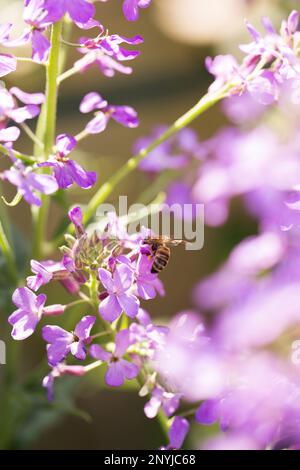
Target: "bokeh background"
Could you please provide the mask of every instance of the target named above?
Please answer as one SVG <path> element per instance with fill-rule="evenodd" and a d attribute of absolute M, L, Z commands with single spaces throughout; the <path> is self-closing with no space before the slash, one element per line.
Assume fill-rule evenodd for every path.
<path fill-rule="evenodd" d="M 248 38 L 243 22 L 246 17 L 258 25 L 261 15 L 268 15 L 276 22 L 298 2 L 277 0 L 154 0 L 151 8 L 142 11 L 138 23 L 127 23 L 121 13 L 121 0 L 111 0 L 106 3 L 97 4 L 99 20 L 112 32 L 127 36 L 142 35 L 145 41 L 141 56 L 132 63 L 135 72 L 130 76 L 118 74 L 114 79 L 105 78 L 95 67 L 84 75 L 75 75 L 62 85 L 59 98 L 58 132 L 77 134 L 87 122 L 77 109 L 81 100 L 88 91 L 97 91 L 111 103 L 132 105 L 138 111 L 141 123 L 138 129 L 130 130 L 113 123 L 105 133 L 91 137 L 81 143 L 76 158 L 88 169 L 97 170 L 100 184 L 131 156 L 133 144 L 138 137 L 150 134 L 157 125 L 171 123 L 193 105 L 206 90 L 211 80 L 204 67 L 205 56 L 223 52 L 239 55 L 238 45 Z M 24 445 L 36 449 L 135 449 L 156 448 L 163 442 L 159 425 L 146 419 L 143 413 L 143 400 L 129 390 L 113 392 L 103 388 L 98 371 L 85 381 L 70 381 L 64 386 L 74 391 L 76 406 L 69 402 L 67 390 L 61 390 L 61 408 L 52 413 L 47 409 L 34 420 L 40 407 L 39 391 L 32 389 L 32 397 L 36 393 L 36 402 L 32 407 L 32 416 L 18 431 L 17 441 L 22 436 Z M 199 252 L 187 252 L 180 248 L 174 250 L 170 267 L 162 274 L 167 296 L 147 303 L 147 307 L 155 318 L 165 321 L 180 311 L 193 308 L 192 290 L 197 281 L 212 272 L 225 258 L 235 244 L 247 235 L 255 232 L 255 222 L 243 213 L 238 200 L 232 206 L 230 218 L 224 227 L 216 229 L 205 228 L 205 247 Z M 19 384 L 33 369 L 37 375 L 46 365 L 39 366 L 44 350 L 44 343 L 35 337 L 24 342 L 21 353 L 17 356 Z M 8 77 L 7 86 L 16 85 L 27 91 L 44 91 L 44 75 L 36 65 L 20 64 L 17 72 Z M 149 184 L 148 176 L 136 171 L 120 186 L 108 202 L 115 203 L 119 194 L 127 194 L 130 202 L 134 202 Z M 225 121 L 219 108 L 213 108 L 193 124 L 202 140 L 213 134 Z M 22 203 L 9 211 L 19 232 L 20 243 L 25 247 L 31 236 L 30 212 L 26 204 Z M 13 20 L 16 25 L 16 33 L 22 31 L 23 25 L 21 17 L 22 0 L 0 0 L 1 22 Z M 52 236 L 64 211 L 54 203 L 48 221 L 48 238 Z M 71 202 L 87 202 L 95 190 L 84 191 L 73 189 L 68 194 Z M 63 290 L 59 287 L 46 293 L 56 303 L 63 303 L 67 298 Z M 206 431 L 199 427 L 186 447 L 195 447 Z M 69 67 L 78 57 L 77 50 L 70 48 L 68 59 Z M 26 152 L 31 142 L 25 139 L 17 146 Z M 4 186 L 5 196 L 10 200 L 14 195 L 12 189 Z M 15 407 L 26 406 L 26 396 L 24 403 L 17 396 Z M 5 335 L 6 325 L 1 326 L 1 337 Z M 19 50 L 18 55 L 28 54 L 26 50 Z M 9 313 L 3 312 L 1 323 Z M 0 376 L 5 366 L 0 366 Z"/>

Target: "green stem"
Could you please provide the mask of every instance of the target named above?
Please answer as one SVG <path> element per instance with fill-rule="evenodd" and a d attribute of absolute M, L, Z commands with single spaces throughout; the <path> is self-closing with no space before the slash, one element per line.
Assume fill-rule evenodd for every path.
<path fill-rule="evenodd" d="M 60 59 L 60 40 L 62 28 L 62 20 L 52 25 L 51 38 L 51 46 L 49 60 L 46 69 L 46 99 L 37 128 L 37 136 L 39 139 L 43 136 L 42 140 L 44 145 L 44 160 L 46 160 L 53 149 L 56 129 L 57 101 L 57 78 L 59 73 Z M 35 227 L 34 231 L 33 250 L 33 258 L 41 258 L 43 251 L 43 241 L 45 238 L 45 228 L 47 220 L 50 201 L 48 196 L 43 195 L 41 207 L 33 210 L 33 215 Z"/>
<path fill-rule="evenodd" d="M 25 163 L 31 164 L 35 163 L 36 159 L 32 157 L 19 152 L 15 150 L 13 150 L 13 154 L 16 158 L 21 160 Z M 0 153 L 4 154 L 6 156 L 10 156 L 10 152 L 4 145 L 0 144 Z"/>
<path fill-rule="evenodd" d="M 47 69 L 46 98 L 45 106 L 46 110 L 45 137 L 44 135 L 45 156 L 47 159 L 53 148 L 55 138 L 57 106 L 57 78 L 59 73 L 60 57 L 60 40 L 62 28 L 62 20 L 52 26 L 51 37 L 51 47 Z"/>
<path fill-rule="evenodd" d="M 60 84 L 67 79 L 76 74 L 80 71 L 79 70 L 77 67 L 73 66 L 73 67 L 69 69 L 60 75 L 57 80 L 57 83 Z"/>
<path fill-rule="evenodd" d="M 112 192 L 117 185 L 129 174 L 136 169 L 142 160 L 152 151 L 188 125 L 207 110 L 226 96 L 231 86 L 228 85 L 217 93 L 213 94 L 205 94 L 197 104 L 181 117 L 171 126 L 156 140 L 147 147 L 143 149 L 136 155 L 130 158 L 117 172 L 113 174 L 111 178 L 101 186 L 88 205 L 84 215 L 84 222 L 87 223 L 91 220 L 99 205 L 103 203 Z"/>

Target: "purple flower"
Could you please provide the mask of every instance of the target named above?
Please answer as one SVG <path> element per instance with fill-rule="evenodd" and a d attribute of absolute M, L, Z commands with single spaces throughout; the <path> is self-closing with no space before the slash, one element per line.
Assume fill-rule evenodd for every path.
<path fill-rule="evenodd" d="M 50 42 L 43 34 L 47 27 L 59 18 L 50 19 L 48 12 L 45 8 L 45 0 L 25 0 L 23 18 L 28 27 L 26 27 L 20 37 L 14 40 L 9 40 L 8 34 L 3 38 L 0 37 L 0 42 L 7 47 L 18 47 L 31 42 L 32 48 L 32 59 L 39 63 L 43 63 L 47 60 L 50 48 Z"/>
<path fill-rule="evenodd" d="M 216 92 L 226 85 L 228 83 L 235 81 L 239 76 L 239 66 L 235 58 L 231 55 L 220 55 L 212 59 L 211 57 L 207 57 L 205 62 L 207 70 L 213 75 L 215 76 L 215 82 L 210 86 L 209 91 L 212 92 Z"/>
<path fill-rule="evenodd" d="M 147 256 L 141 254 L 138 259 L 137 264 L 135 269 L 135 273 L 137 292 L 140 297 L 145 300 L 154 299 L 156 296 L 156 287 L 157 275 L 151 273 L 151 269 L 153 264 L 153 260 Z"/>
<path fill-rule="evenodd" d="M 103 38 L 100 34 L 96 39 L 80 38 L 80 43 L 82 46 L 78 51 L 84 54 L 83 58 L 74 63 L 75 67 L 82 71 L 89 69 L 93 64 L 97 65 L 103 74 L 107 77 L 113 77 L 116 71 L 125 74 L 131 74 L 133 69 L 120 63 L 120 62 L 132 60 L 139 56 L 140 52 L 138 51 L 129 51 L 120 46 L 123 43 L 134 45 L 139 44 L 143 42 L 143 38 L 139 36 L 128 38 L 117 35 L 113 35 Z"/>
<path fill-rule="evenodd" d="M 77 162 L 68 158 L 67 155 L 73 150 L 77 143 L 75 138 L 67 134 L 60 134 L 56 140 L 56 155 L 50 156 L 47 161 L 39 164 L 42 167 L 52 167 L 54 170 L 54 175 L 60 189 L 67 189 L 74 183 L 84 189 L 89 189 L 94 185 L 97 179 L 97 174 L 94 172 L 85 171 Z"/>
<path fill-rule="evenodd" d="M 188 421 L 186 419 L 179 416 L 176 416 L 173 420 L 168 434 L 169 436 L 169 445 L 166 447 L 162 448 L 162 450 L 180 450 L 186 437 L 189 431 L 190 426 Z"/>
<path fill-rule="evenodd" d="M 139 17 L 139 8 L 146 8 L 150 5 L 152 0 L 124 0 L 123 3 L 123 11 L 124 15 L 128 21 L 136 21 Z"/>
<path fill-rule="evenodd" d="M 130 337 L 129 330 L 123 330 L 116 334 L 114 353 L 107 352 L 102 347 L 97 344 L 92 345 L 90 349 L 90 354 L 95 358 L 102 361 L 107 362 L 108 366 L 105 376 L 105 380 L 106 384 L 113 387 L 117 387 L 123 385 L 126 379 L 132 380 L 139 374 L 139 367 L 135 364 L 123 358 L 130 344 Z"/>
<path fill-rule="evenodd" d="M 124 264 L 116 266 L 114 273 L 112 274 L 104 268 L 99 268 L 99 278 L 107 292 L 106 298 L 100 302 L 99 311 L 100 315 L 107 321 L 113 322 L 120 316 L 123 310 L 129 318 L 133 318 L 137 315 L 139 307 L 139 302 L 135 295 L 130 293 L 134 278 L 132 269 L 128 266 Z"/>
<path fill-rule="evenodd" d="M 43 387 L 47 389 L 47 396 L 49 401 L 52 401 L 54 397 L 54 383 L 55 379 L 64 375 L 79 376 L 83 376 L 86 371 L 84 366 L 72 365 L 59 364 L 54 367 L 50 373 L 46 376 L 44 378 L 42 383 Z"/>
<path fill-rule="evenodd" d="M 119 106 L 109 105 L 97 92 L 91 92 L 85 95 L 80 105 L 80 111 L 83 113 L 88 113 L 97 110 L 93 119 L 87 124 L 85 129 L 87 133 L 94 134 L 100 133 L 105 130 L 110 119 L 111 118 L 126 127 L 133 128 L 137 127 L 139 123 L 137 114 L 135 110 L 128 106 Z"/>
<path fill-rule="evenodd" d="M 10 119 L 18 123 L 21 123 L 28 119 L 32 119 L 38 115 L 40 111 L 40 107 L 38 106 L 44 102 L 44 94 L 40 93 L 26 93 L 16 87 L 12 87 L 9 91 L 4 88 L 0 88 L 0 128 L 3 128 Z M 15 97 L 17 98 L 26 105 L 22 107 L 18 107 L 16 102 Z"/>
<path fill-rule="evenodd" d="M 15 289 L 12 299 L 14 303 L 18 308 L 15 312 L 12 313 L 8 319 L 8 322 L 13 325 L 12 336 L 15 340 L 22 340 L 27 338 L 32 335 L 38 323 L 43 315 L 53 316 L 62 314 L 66 310 L 64 306 L 59 304 L 45 307 L 46 296 L 44 294 L 36 295 L 26 287 Z"/>
<path fill-rule="evenodd" d="M 84 24 L 88 22 L 93 17 L 95 12 L 95 8 L 93 4 L 86 0 L 44 0 L 44 7 L 48 12 L 50 19 L 51 17 L 54 22 L 61 18 L 67 13 L 75 23 Z"/>
<path fill-rule="evenodd" d="M 147 344 L 147 355 L 152 358 L 158 350 L 160 350 L 164 348 L 166 342 L 166 338 L 169 332 L 168 327 L 164 326 L 158 326 L 152 323 L 150 316 L 146 311 L 140 308 L 136 318 L 139 322 L 132 322 L 129 328 L 132 342 L 136 343 L 140 343 Z"/>
<path fill-rule="evenodd" d="M 40 174 L 36 173 L 29 167 L 26 168 L 20 161 L 16 161 L 10 169 L 3 172 L 4 178 L 17 187 L 19 192 L 29 204 L 40 206 L 41 204 L 41 199 L 35 194 L 38 192 L 48 195 L 52 194 L 58 190 L 58 186 L 56 180 L 50 175 Z M 1 138 L 1 131 L 0 132 L 0 140 Z"/>
<path fill-rule="evenodd" d="M 151 419 L 157 416 L 157 414 L 161 406 L 167 417 L 172 416 L 176 411 L 179 406 L 180 402 L 181 395 L 177 393 L 173 393 L 165 391 L 160 385 L 156 385 L 153 390 L 149 402 L 147 402 L 144 408 L 145 413 L 147 417 Z"/>
<path fill-rule="evenodd" d="M 96 318 L 92 316 L 84 316 L 75 328 L 74 332 L 71 333 L 57 326 L 49 325 L 43 327 L 42 332 L 43 339 L 49 343 L 47 346 L 47 351 L 48 361 L 51 366 L 55 366 L 59 363 L 63 361 L 70 352 L 79 360 L 84 360 L 86 356 L 86 346 L 90 341 L 90 332 L 96 320 Z"/>
<path fill-rule="evenodd" d="M 43 311 L 46 300 L 46 295 L 42 294 L 37 296 L 27 288 L 23 287 L 15 290 L 12 299 L 14 303 L 18 308 L 8 319 L 9 323 L 13 325 L 12 336 L 15 340 L 22 340 L 27 338 L 32 335 L 43 314 Z"/>
<path fill-rule="evenodd" d="M 43 264 L 35 260 L 31 260 L 31 268 L 32 272 L 36 274 L 35 276 L 31 276 L 27 277 L 27 283 L 28 287 L 34 291 L 37 291 L 41 286 L 46 284 L 50 282 L 51 281 L 53 277 L 53 273 L 46 268 Z"/>

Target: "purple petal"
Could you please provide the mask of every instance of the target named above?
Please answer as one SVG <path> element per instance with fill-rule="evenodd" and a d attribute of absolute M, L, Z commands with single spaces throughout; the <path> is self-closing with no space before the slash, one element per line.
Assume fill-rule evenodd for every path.
<path fill-rule="evenodd" d="M 99 312 L 103 319 L 107 321 L 112 322 L 116 320 L 120 315 L 122 311 L 122 308 L 119 303 L 116 296 L 114 294 L 110 294 L 101 302 L 99 308 Z"/>
<path fill-rule="evenodd" d="M 76 341 L 71 344 L 71 351 L 72 355 L 76 357 L 79 360 L 84 360 L 86 357 L 86 347 L 84 341 Z"/>
<path fill-rule="evenodd" d="M 50 43 L 48 39 L 39 31 L 37 30 L 33 30 L 32 35 L 32 59 L 39 63 L 43 63 L 43 62 L 47 61 L 49 53 L 50 47 Z"/>
<path fill-rule="evenodd" d="M 96 320 L 96 317 L 92 316 L 86 316 L 81 319 L 81 320 L 77 325 L 75 328 L 75 335 L 81 340 L 89 338 L 90 334 L 90 332 Z"/>
<path fill-rule="evenodd" d="M 111 273 L 105 269 L 103 268 L 98 269 L 99 279 L 107 291 L 112 293 L 114 288 L 114 284 Z"/>
<path fill-rule="evenodd" d="M 66 339 L 61 339 L 47 346 L 47 353 L 48 361 L 51 366 L 56 366 L 56 365 L 64 360 L 70 351 L 71 346 L 71 342 Z"/>
<path fill-rule="evenodd" d="M 28 105 L 23 107 L 22 107 L 14 109 L 15 110 L 10 111 L 9 116 L 10 114 L 11 119 L 18 123 L 21 123 L 28 119 L 31 119 L 35 117 L 39 114 L 40 110 L 39 106 L 33 105 Z"/>
<path fill-rule="evenodd" d="M 62 157 L 67 155 L 76 147 L 77 143 L 76 139 L 72 136 L 67 134 L 61 134 L 57 136 L 56 141 L 56 148 L 59 153 Z"/>
<path fill-rule="evenodd" d="M 125 293 L 123 294 L 119 294 L 117 298 L 120 305 L 128 317 L 133 318 L 138 314 L 138 312 L 140 304 L 138 299 L 134 295 Z"/>
<path fill-rule="evenodd" d="M 130 333 L 128 329 L 124 329 L 126 330 L 122 330 L 116 335 L 115 344 L 116 344 L 115 351 L 115 356 L 119 357 L 119 358 L 123 356 L 127 350 L 130 344 Z"/>
<path fill-rule="evenodd" d="M 128 290 L 132 285 L 134 276 L 133 272 L 130 268 L 130 267 L 124 264 L 120 264 L 122 265 L 117 266 L 113 275 L 113 277 L 114 283 L 118 291 L 119 292 L 123 292 Z"/>
<path fill-rule="evenodd" d="M 217 400 L 207 400 L 201 404 L 196 413 L 195 418 L 198 423 L 206 425 L 211 425 L 218 421 L 219 417 L 219 401 Z"/>
<path fill-rule="evenodd" d="M 42 264 L 37 261 L 33 260 L 31 260 L 31 268 L 32 272 L 36 274 L 36 276 L 28 276 L 27 279 L 27 284 L 29 288 L 35 291 L 37 291 L 41 286 L 50 282 L 53 277 L 53 274 L 46 269 Z"/>
<path fill-rule="evenodd" d="M 105 114 L 99 111 L 94 118 L 90 121 L 88 123 L 85 128 L 86 132 L 90 133 L 91 134 L 95 134 L 103 132 L 106 128 L 109 120 L 109 117 Z"/>
<path fill-rule="evenodd" d="M 138 19 L 139 15 L 138 4 L 138 0 L 124 0 L 123 5 L 123 13 L 127 20 L 130 21 L 135 21 Z"/>
<path fill-rule="evenodd" d="M 175 413 L 179 406 L 180 402 L 180 398 L 178 394 L 168 394 L 171 395 L 170 398 L 165 399 L 162 406 L 165 413 L 167 417 L 170 417 Z"/>
<path fill-rule="evenodd" d="M 139 125 L 139 121 L 137 113 L 132 107 L 126 106 L 114 106 L 110 109 L 114 110 L 112 112 L 112 118 L 117 122 L 122 125 L 126 127 L 133 128 L 137 127 Z"/>
<path fill-rule="evenodd" d="M 15 71 L 17 67 L 17 61 L 15 57 L 11 55 L 7 54 L 0 54 L 0 77 L 6 76 L 10 73 Z"/>
<path fill-rule="evenodd" d="M 54 175 L 59 188 L 64 189 L 71 187 L 73 183 L 73 179 L 64 163 L 57 161 L 53 162 L 49 160 L 46 162 L 40 163 L 39 166 L 52 167 L 54 168 Z"/>
<path fill-rule="evenodd" d="M 58 186 L 56 180 L 52 176 L 43 174 L 30 173 L 27 177 L 28 181 L 32 187 L 44 194 L 49 195 L 57 191 L 58 190 Z"/>
<path fill-rule="evenodd" d="M 267 33 L 272 34 L 276 34 L 276 31 L 269 17 L 263 17 L 262 19 L 262 23 L 264 27 L 267 32 Z"/>
<path fill-rule="evenodd" d="M 184 441 L 189 430 L 189 422 L 185 419 L 179 416 L 176 416 L 173 421 L 170 429 L 169 432 L 170 445 L 171 449 L 176 449 L 176 450 L 181 448 Z"/>
<path fill-rule="evenodd" d="M 161 405 L 161 401 L 158 397 L 152 396 L 150 400 L 145 404 L 144 409 L 145 415 L 150 419 L 152 419 L 156 417 L 160 408 Z"/>
<path fill-rule="evenodd" d="M 100 346 L 97 344 L 93 344 L 90 348 L 90 354 L 93 358 L 107 362 L 111 359 L 112 355 L 112 354 L 106 351 Z"/>
<path fill-rule="evenodd" d="M 45 341 L 49 343 L 54 343 L 59 340 L 65 340 L 67 343 L 71 343 L 73 340 L 73 335 L 67 331 L 60 327 L 55 325 L 47 325 L 42 328 L 42 336 Z"/>
<path fill-rule="evenodd" d="M 294 10 L 293 10 L 289 16 L 288 19 L 288 28 L 290 33 L 293 34 L 297 31 L 299 22 L 299 15 L 298 11 Z"/>
<path fill-rule="evenodd" d="M 139 367 L 135 364 L 123 359 L 120 359 L 119 363 L 122 369 L 123 373 L 124 376 L 129 380 L 136 378 L 139 372 Z"/>
<path fill-rule="evenodd" d="M 138 280 L 137 283 L 137 289 L 139 297 L 140 297 L 145 300 L 154 299 L 156 296 L 156 292 L 155 288 L 152 284 L 148 283 Z"/>
<path fill-rule="evenodd" d="M 78 205 L 70 210 L 68 214 L 69 218 L 74 225 L 76 231 L 78 235 L 83 235 L 85 231 L 84 229 L 83 222 L 83 216 L 81 208 Z"/>
<path fill-rule="evenodd" d="M 117 362 L 113 362 L 109 364 L 107 371 L 105 375 L 105 380 L 106 384 L 113 387 L 117 387 L 123 385 L 125 381 L 124 371 L 123 370 L 122 366 L 119 361 Z"/>
<path fill-rule="evenodd" d="M 12 142 L 17 140 L 20 134 L 20 130 L 16 127 L 14 126 L 12 126 L 5 129 L 1 129 L 0 132 L 0 142 Z"/>
<path fill-rule="evenodd" d="M 25 287 L 20 287 L 22 288 L 17 288 L 14 292 L 12 298 L 13 302 L 17 307 L 22 308 L 26 310 L 31 311 L 36 309 L 36 303 L 37 297 L 32 291 Z"/>
<path fill-rule="evenodd" d="M 75 21 L 79 23 L 85 24 L 86 23 L 93 17 L 95 12 L 95 8 L 94 5 L 84 0 L 65 0 L 65 2 L 66 8 L 71 18 Z"/>
<path fill-rule="evenodd" d="M 77 185 L 84 189 L 88 189 L 90 188 L 96 183 L 97 179 L 97 174 L 94 172 L 89 171 L 85 171 L 78 163 L 73 160 L 70 160 L 65 163 L 65 167 L 66 167 L 68 172 L 74 181 Z"/>
<path fill-rule="evenodd" d="M 260 34 L 253 26 L 249 21 L 246 21 L 245 23 L 248 30 L 250 34 L 254 40 L 256 42 L 257 42 L 261 39 L 261 35 Z"/>
<path fill-rule="evenodd" d="M 11 23 L 5 23 L 0 25 L 0 42 L 1 42 L 5 41 L 9 39 L 10 32 L 13 26 L 13 24 Z"/>
<path fill-rule="evenodd" d="M 17 87 L 13 87 L 8 91 L 12 94 L 25 104 L 30 104 L 39 105 L 45 102 L 45 95 L 42 93 L 27 93 L 23 91 Z"/>
<path fill-rule="evenodd" d="M 29 311 L 25 311 L 21 309 L 16 311 L 8 318 L 8 322 L 13 325 L 13 329 L 11 335 L 16 340 L 22 340 L 26 339 L 33 334 L 38 323 L 39 319 L 37 315 Z"/>
<path fill-rule="evenodd" d="M 85 95 L 80 104 L 80 112 L 84 113 L 88 113 L 94 111 L 94 110 L 99 109 L 105 108 L 108 104 L 101 96 L 101 95 L 96 92 L 91 92 L 86 95 Z"/>

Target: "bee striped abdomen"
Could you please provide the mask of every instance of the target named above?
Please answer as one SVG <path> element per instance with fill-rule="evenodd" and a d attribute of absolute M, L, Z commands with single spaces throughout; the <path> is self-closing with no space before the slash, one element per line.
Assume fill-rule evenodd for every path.
<path fill-rule="evenodd" d="M 167 265 L 169 261 L 170 257 L 170 248 L 166 246 L 163 245 L 158 247 L 155 253 L 154 259 L 151 271 L 152 273 L 157 274 L 163 270 Z"/>

